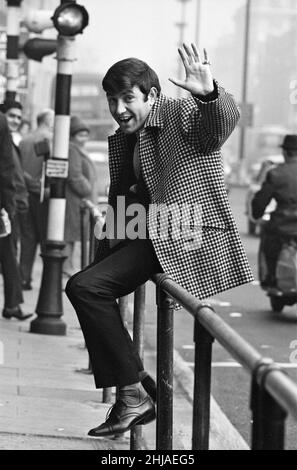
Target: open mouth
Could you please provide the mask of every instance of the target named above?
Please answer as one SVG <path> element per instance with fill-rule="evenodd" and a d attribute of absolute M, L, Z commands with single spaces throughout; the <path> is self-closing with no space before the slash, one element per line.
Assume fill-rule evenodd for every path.
<path fill-rule="evenodd" d="M 127 124 L 132 118 L 132 116 L 125 116 L 123 117 L 119 117 L 118 120 L 119 123 Z"/>

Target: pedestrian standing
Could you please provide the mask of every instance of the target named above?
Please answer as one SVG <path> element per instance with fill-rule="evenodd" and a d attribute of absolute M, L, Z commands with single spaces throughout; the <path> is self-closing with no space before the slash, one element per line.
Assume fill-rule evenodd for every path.
<path fill-rule="evenodd" d="M 44 161 L 46 155 L 38 153 L 38 144 L 42 143 L 46 141 L 50 152 L 53 137 L 54 113 L 53 109 L 45 109 L 37 115 L 37 128 L 22 139 L 19 145 L 22 163 L 25 174 L 25 179 L 27 188 L 29 195 L 29 210 L 21 219 L 21 234 L 20 267 L 22 279 L 22 286 L 23 290 L 32 290 L 32 273 L 38 245 L 40 245 L 42 251 L 46 238 L 48 207 L 49 190 L 44 188 Z"/>
<path fill-rule="evenodd" d="M 16 255 L 14 239 L 14 230 L 18 199 L 19 195 L 17 194 L 19 182 L 15 165 L 19 161 L 13 158 L 13 145 L 10 130 L 8 126 L 6 117 L 0 111 L 0 205 L 1 211 L 5 209 L 11 223 L 12 231 L 7 235 L 0 238 L 0 259 L 4 284 L 4 307 L 2 312 L 2 316 L 7 319 L 15 318 L 19 320 L 25 320 L 33 315 L 25 314 L 22 310 L 20 305 L 23 301 L 20 276 Z M 20 108 L 16 104 L 16 107 L 10 108 L 12 114 L 16 113 L 18 116 Z M 2 110 L 7 108 L 1 105 Z M 11 120 L 15 119 L 12 115 Z"/>
<path fill-rule="evenodd" d="M 74 256 L 75 244 L 81 239 L 80 228 L 80 210 L 82 199 L 86 198 L 96 203 L 96 171 L 93 163 L 85 149 L 85 144 L 89 138 L 89 127 L 77 116 L 72 116 L 70 126 L 69 164 L 69 173 L 66 185 L 66 204 L 65 227 L 65 235 L 64 237 L 66 245 L 65 252 L 67 258 L 64 263 L 63 272 L 66 277 L 71 277 L 76 271 L 74 260 Z"/>

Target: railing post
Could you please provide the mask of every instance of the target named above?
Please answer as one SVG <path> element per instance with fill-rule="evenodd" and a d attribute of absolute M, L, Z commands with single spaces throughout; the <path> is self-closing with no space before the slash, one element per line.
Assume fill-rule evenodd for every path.
<path fill-rule="evenodd" d="M 158 285 L 157 290 L 157 379 L 157 429 L 156 450 L 172 450 L 173 418 L 173 316 L 175 303 Z"/>
<path fill-rule="evenodd" d="M 134 294 L 134 305 L 133 328 L 133 342 L 136 349 L 142 361 L 144 357 L 144 335 L 145 313 L 145 283 L 137 288 Z M 131 430 L 130 445 L 130 450 L 142 450 L 142 426 L 136 426 Z"/>
<path fill-rule="evenodd" d="M 80 207 L 80 225 L 81 245 L 81 269 L 84 269 L 87 265 L 88 260 L 87 237 L 86 233 L 87 233 L 86 227 L 87 213 L 88 210 L 83 200 Z"/>
<path fill-rule="evenodd" d="M 128 295 L 122 297 L 118 300 L 121 316 L 122 320 L 125 326 L 126 328 L 127 326 L 129 310 L 129 306 L 128 301 L 129 303 L 129 299 Z"/>
<path fill-rule="evenodd" d="M 257 364 L 256 364 L 252 373 L 251 391 L 250 402 L 250 406 L 252 413 L 252 424 L 251 447 L 252 450 L 258 450 L 262 448 L 263 444 L 262 407 L 262 403 L 261 388 L 258 384 L 258 374 L 260 369 L 272 363 L 272 359 L 268 358 L 261 358 Z"/>
<path fill-rule="evenodd" d="M 194 330 L 195 355 L 194 384 L 192 438 L 192 450 L 208 450 L 209 446 L 210 407 L 211 385 L 211 372 L 212 350 L 212 344 L 214 340 L 213 336 L 200 324 L 198 319 L 195 317 Z"/>
<path fill-rule="evenodd" d="M 96 239 L 94 235 L 94 229 L 96 222 L 96 218 L 91 209 L 90 211 L 89 234 L 89 257 L 88 262 L 91 263 L 94 261 L 95 252 L 96 248 Z"/>
<path fill-rule="evenodd" d="M 265 388 L 265 381 L 267 376 L 271 371 L 281 369 L 272 360 L 264 358 L 254 370 L 252 382 L 251 407 L 253 414 L 252 437 L 252 450 L 284 450 L 285 422 L 287 414 Z"/>

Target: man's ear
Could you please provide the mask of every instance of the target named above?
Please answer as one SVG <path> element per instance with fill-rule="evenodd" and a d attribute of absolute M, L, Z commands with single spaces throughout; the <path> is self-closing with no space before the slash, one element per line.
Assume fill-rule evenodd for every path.
<path fill-rule="evenodd" d="M 157 99 L 158 93 L 157 89 L 154 87 L 152 87 L 149 92 L 148 96 L 149 104 L 152 105 L 153 105 L 156 99 Z"/>

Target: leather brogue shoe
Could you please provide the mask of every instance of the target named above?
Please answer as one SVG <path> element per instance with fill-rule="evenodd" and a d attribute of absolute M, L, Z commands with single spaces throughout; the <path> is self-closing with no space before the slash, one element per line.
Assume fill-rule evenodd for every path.
<path fill-rule="evenodd" d="M 25 320 L 31 317 L 34 314 L 25 314 L 18 305 L 17 307 L 11 308 L 4 308 L 2 314 L 3 318 L 9 319 L 14 318 L 21 321 Z"/>
<path fill-rule="evenodd" d="M 92 429 L 87 434 L 94 437 L 101 437 L 120 434 L 132 429 L 135 425 L 144 425 L 154 420 L 156 416 L 155 407 L 150 397 L 146 396 L 140 403 L 134 405 L 128 404 L 121 398 L 119 398 L 109 411 L 109 414 L 105 422 L 97 427 Z"/>

